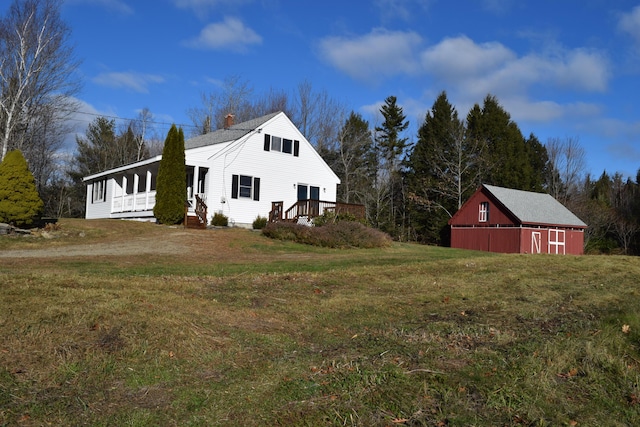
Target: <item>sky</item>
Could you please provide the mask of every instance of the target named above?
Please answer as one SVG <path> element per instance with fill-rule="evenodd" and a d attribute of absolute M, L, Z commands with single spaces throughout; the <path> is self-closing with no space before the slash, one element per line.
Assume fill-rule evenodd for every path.
<path fill-rule="evenodd" d="M 219 91 L 224 80 L 234 75 L 249 83 L 257 96 L 273 89 L 293 94 L 300 82 L 310 82 L 314 91 L 323 91 L 374 124 L 380 122 L 379 110 L 386 97 L 394 95 L 410 123 L 406 136 L 413 141 L 427 113 L 442 90 L 463 119 L 474 104 L 481 104 L 488 94 L 494 95 L 527 137 L 532 133 L 544 144 L 551 138 L 576 138 L 585 151 L 587 171 L 596 179 L 606 170 L 610 175 L 617 171 L 635 180 L 640 163 L 640 1 L 614 0 L 136 0 L 65 0 L 61 18 L 69 25 L 76 55 L 82 61 L 77 71 L 84 87 L 77 97 L 81 108 L 76 117 L 79 133 L 98 115 L 134 119 L 142 108 L 149 108 L 164 135 L 172 122 L 189 127 L 188 109 L 202 106 L 201 95 Z"/>

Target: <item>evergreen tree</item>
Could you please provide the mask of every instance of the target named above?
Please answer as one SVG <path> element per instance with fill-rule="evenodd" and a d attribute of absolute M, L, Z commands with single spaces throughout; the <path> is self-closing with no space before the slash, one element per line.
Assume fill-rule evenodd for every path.
<path fill-rule="evenodd" d="M 20 150 L 12 150 L 7 153 L 4 159 L 0 164 L 0 222 L 12 223 L 18 226 L 23 226 L 32 224 L 34 219 L 41 214 L 43 207 L 43 203 L 36 189 L 35 179 L 29 169 L 25 159 Z"/>
<path fill-rule="evenodd" d="M 380 126 L 375 128 L 376 133 L 375 144 L 376 156 L 379 166 L 374 181 L 374 189 L 372 193 L 375 197 L 371 200 L 371 204 L 367 208 L 370 213 L 373 225 L 397 237 L 401 237 L 404 232 L 405 218 L 404 184 L 399 167 L 406 150 L 408 138 L 402 137 L 402 133 L 408 128 L 409 124 L 401 107 L 397 105 L 397 100 L 395 96 L 388 96 L 380 111 L 385 121 Z"/>
<path fill-rule="evenodd" d="M 536 144 L 537 140 L 530 138 L 530 148 L 517 125 L 511 118 L 508 112 L 502 107 L 494 96 L 488 95 L 485 99 L 481 111 L 478 105 L 474 106 L 468 116 L 468 135 L 485 145 L 486 149 L 484 153 L 486 168 L 482 175 L 482 183 L 530 191 L 540 190 L 540 175 L 542 171 L 533 170 L 544 163 L 545 154 L 543 148 Z"/>
<path fill-rule="evenodd" d="M 348 203 L 365 203 L 365 195 L 369 192 L 370 182 L 368 173 L 367 161 L 373 148 L 372 134 L 369 128 L 369 123 L 363 119 L 361 115 L 352 111 L 338 134 L 338 143 L 330 165 L 342 181 L 338 189 L 338 199 Z"/>
<path fill-rule="evenodd" d="M 409 157 L 407 164 L 407 177 L 412 226 L 417 240 L 430 243 L 446 243 L 447 220 L 458 210 L 465 198 L 476 188 L 475 174 L 478 169 L 477 160 L 480 154 L 480 149 L 465 137 L 464 124 L 460 121 L 456 110 L 449 102 L 444 91 L 437 98 L 418 131 L 418 139 Z"/>
<path fill-rule="evenodd" d="M 88 125 L 85 137 L 76 137 L 77 151 L 73 163 L 73 169 L 68 173 L 74 180 L 78 180 L 86 176 L 124 165 L 132 163 L 138 160 L 138 144 L 135 136 L 130 126 L 120 135 L 116 135 L 115 120 L 110 120 L 104 117 L 98 117 Z"/>
<path fill-rule="evenodd" d="M 397 171 L 398 161 L 404 154 L 407 144 L 408 138 L 402 138 L 401 135 L 408 127 L 409 123 L 406 118 L 401 107 L 397 105 L 397 100 L 395 96 L 390 96 L 385 99 L 385 104 L 382 106 L 380 111 L 384 119 L 384 121 L 380 127 L 376 127 L 378 149 L 379 149 L 383 159 L 386 163 L 386 168 L 391 171 Z"/>
<path fill-rule="evenodd" d="M 165 142 L 161 160 L 159 166 L 156 189 L 156 202 L 154 208 L 154 215 L 160 223 L 167 224 L 175 224 L 179 223 L 184 219 L 186 199 L 186 178 L 185 149 L 184 136 L 182 128 L 177 129 L 173 124 L 167 135 Z"/>

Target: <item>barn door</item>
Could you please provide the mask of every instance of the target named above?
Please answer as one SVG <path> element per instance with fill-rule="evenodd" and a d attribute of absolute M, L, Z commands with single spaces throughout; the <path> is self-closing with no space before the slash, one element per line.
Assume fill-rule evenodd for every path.
<path fill-rule="evenodd" d="M 539 232 L 534 232 L 536 231 L 532 232 L 532 240 L 531 253 L 533 254 L 537 254 L 541 253 L 541 233 Z"/>
<path fill-rule="evenodd" d="M 565 255 L 565 231 L 557 229 L 549 229 L 549 237 L 548 242 L 549 248 L 548 252 L 551 254 L 560 254 Z"/>

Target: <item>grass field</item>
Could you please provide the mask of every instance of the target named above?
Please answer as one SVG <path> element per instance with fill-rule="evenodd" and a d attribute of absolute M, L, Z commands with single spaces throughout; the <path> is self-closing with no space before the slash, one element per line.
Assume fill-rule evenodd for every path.
<path fill-rule="evenodd" d="M 397 243 L 385 249 L 330 250 L 271 240 L 254 231 L 236 229 L 193 231 L 132 222 L 63 220 L 59 230 L 43 237 L 0 237 L 0 426 L 80 425 L 103 426 L 275 426 L 280 425 L 441 426 L 640 426 L 640 259 L 620 256 L 589 256 L 501 255 Z"/>

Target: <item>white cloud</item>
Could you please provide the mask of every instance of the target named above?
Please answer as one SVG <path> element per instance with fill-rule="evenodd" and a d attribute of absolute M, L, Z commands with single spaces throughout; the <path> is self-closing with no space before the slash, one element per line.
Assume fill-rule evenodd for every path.
<path fill-rule="evenodd" d="M 149 93 L 148 86 L 155 83 L 162 83 L 166 80 L 162 77 L 157 75 L 132 72 L 105 72 L 107 73 L 102 73 L 92 79 L 93 82 L 100 85 L 116 88 L 126 88 L 141 93 Z"/>
<path fill-rule="evenodd" d="M 640 6 L 636 6 L 636 7 L 629 12 L 630 13 L 622 14 L 618 23 L 618 28 L 622 31 L 628 34 L 634 38 L 636 42 L 640 43 Z"/>
<path fill-rule="evenodd" d="M 67 4 L 86 4 L 93 5 L 106 8 L 120 14 L 127 15 L 133 14 L 134 12 L 133 8 L 127 4 L 124 0 L 67 0 Z"/>
<path fill-rule="evenodd" d="M 228 17 L 223 22 L 213 23 L 208 25 L 203 29 L 198 37 L 185 42 L 185 46 L 198 49 L 227 50 L 239 52 L 246 51 L 248 46 L 262 43 L 262 37 L 250 28 L 245 26 L 239 19 Z"/>
<path fill-rule="evenodd" d="M 497 42 L 478 44 L 464 35 L 454 38 L 448 38 L 424 51 L 422 55 L 422 61 L 425 71 L 452 85 L 460 85 L 473 92 L 481 94 L 492 93 L 498 95 L 515 92 L 524 93 L 534 84 L 548 85 L 579 90 L 601 92 L 606 90 L 610 74 L 606 60 L 600 53 L 577 49 L 563 52 L 554 56 L 547 56 L 540 54 L 531 54 L 519 57 L 511 50 Z"/>
<path fill-rule="evenodd" d="M 387 77 L 400 74 L 411 74 L 418 71 L 419 65 L 415 58 L 415 54 L 423 39 L 415 32 L 388 31 L 381 29 L 376 29 L 368 34 L 357 38 L 339 37 L 326 37 L 319 42 L 319 50 L 321 55 L 327 62 L 355 79 L 362 79 L 368 81 L 376 81 L 383 77 Z"/>
<path fill-rule="evenodd" d="M 455 80 L 472 76 L 481 75 L 495 70 L 516 59 L 516 54 L 498 42 L 491 43 L 477 44 L 467 37 L 461 36 L 454 38 L 446 38 L 436 45 L 430 47 L 423 52 L 421 56 L 423 65 L 427 71 L 448 79 Z"/>

